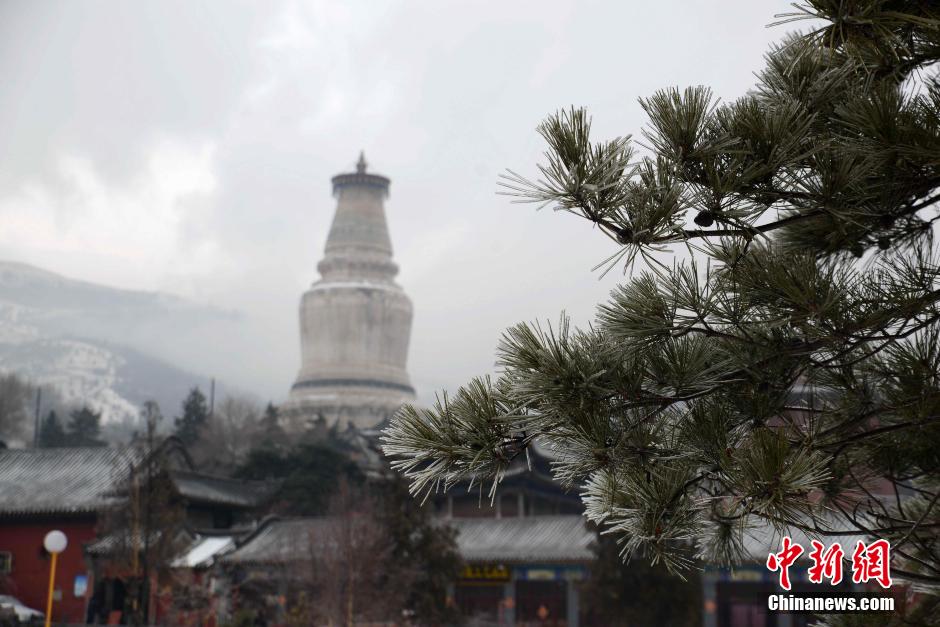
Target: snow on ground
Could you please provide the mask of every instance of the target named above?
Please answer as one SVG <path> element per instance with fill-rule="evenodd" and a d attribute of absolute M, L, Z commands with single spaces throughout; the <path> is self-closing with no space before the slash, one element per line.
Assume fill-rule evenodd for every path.
<path fill-rule="evenodd" d="M 79 340 L 55 338 L 24 342 L 4 342 L 0 347 L 0 370 L 7 372 L 14 371 L 39 385 L 52 386 L 67 404 L 78 406 L 86 405 L 102 415 L 102 423 L 122 423 L 128 420 L 135 420 L 139 412 L 136 405 L 119 394 L 115 389 L 120 380 L 119 371 L 125 362 L 123 358 L 106 348 Z"/>
<path fill-rule="evenodd" d="M 41 336 L 38 327 L 25 322 L 36 313 L 27 308 L 14 304 L 0 302 L 0 343 L 14 343 L 35 340 Z"/>

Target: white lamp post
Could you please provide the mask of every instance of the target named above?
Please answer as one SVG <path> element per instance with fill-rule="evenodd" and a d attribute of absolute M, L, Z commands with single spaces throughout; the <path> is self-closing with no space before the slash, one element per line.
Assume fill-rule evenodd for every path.
<path fill-rule="evenodd" d="M 45 550 L 51 554 L 51 563 L 49 585 L 45 621 L 45 627 L 50 627 L 53 601 L 54 584 L 57 560 L 58 554 L 64 551 L 67 546 L 67 539 L 64 533 L 58 530 L 54 530 L 47 533 L 43 543 Z"/>

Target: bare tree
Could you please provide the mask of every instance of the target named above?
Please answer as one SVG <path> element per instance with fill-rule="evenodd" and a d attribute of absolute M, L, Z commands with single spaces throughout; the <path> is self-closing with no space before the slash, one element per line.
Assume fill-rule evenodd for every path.
<path fill-rule="evenodd" d="M 325 606 L 331 608 L 333 616 L 338 618 L 337 623 L 351 626 L 357 618 L 388 618 L 388 614 L 403 597 L 404 589 L 395 591 L 396 584 L 385 579 L 385 562 L 394 548 L 385 528 L 378 519 L 378 508 L 373 498 L 357 493 L 344 481 L 333 501 L 331 523 L 328 532 L 329 548 L 318 561 L 321 590 L 326 593 L 320 596 Z"/>
<path fill-rule="evenodd" d="M 399 617 L 412 579 L 397 572 L 391 577 L 389 563 L 395 546 L 387 526 L 382 519 L 379 502 L 364 491 L 343 481 L 331 503 L 330 515 L 310 525 L 305 539 L 306 559 L 295 561 L 288 578 L 298 586 L 294 591 L 285 617 L 290 624 L 312 624 L 338 626 L 350 626 L 363 621 L 388 621 Z"/>
<path fill-rule="evenodd" d="M 51 412 L 55 412 L 60 420 L 64 420 L 76 407 L 66 402 L 54 386 L 48 385 L 38 385 L 21 375 L 13 372 L 0 374 L 0 441 L 22 445 L 32 445 L 37 444 L 38 437 L 36 419 L 37 408 L 40 413 L 40 423 L 46 420 Z"/>
<path fill-rule="evenodd" d="M 261 406 L 250 397 L 242 395 L 228 395 L 218 403 L 201 432 L 198 440 L 191 450 L 194 459 L 200 468 L 222 472 L 229 472 L 244 462 L 256 440 L 260 428 Z"/>
<path fill-rule="evenodd" d="M 154 401 L 146 401 L 140 415 L 148 431 L 132 445 L 127 454 L 120 457 L 113 471 L 118 480 L 114 500 L 99 513 L 98 534 L 105 542 L 100 558 L 107 562 L 111 571 L 123 573 L 129 578 L 131 591 L 125 608 L 134 624 L 149 624 L 151 604 L 150 593 L 153 582 L 166 584 L 171 581 L 170 564 L 180 548 L 185 513 L 168 476 L 162 448 L 156 434 L 157 424 L 163 419 L 158 406 Z"/>

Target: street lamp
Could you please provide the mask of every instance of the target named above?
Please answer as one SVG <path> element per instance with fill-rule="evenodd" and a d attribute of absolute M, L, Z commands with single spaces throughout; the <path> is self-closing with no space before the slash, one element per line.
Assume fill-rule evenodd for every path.
<path fill-rule="evenodd" d="M 57 555 L 66 549 L 67 545 L 67 539 L 64 533 L 58 530 L 53 530 L 46 534 L 43 544 L 46 551 L 51 554 L 51 561 L 49 585 L 45 621 L 45 627 L 50 627 L 52 610 L 54 584 L 57 560 Z"/>

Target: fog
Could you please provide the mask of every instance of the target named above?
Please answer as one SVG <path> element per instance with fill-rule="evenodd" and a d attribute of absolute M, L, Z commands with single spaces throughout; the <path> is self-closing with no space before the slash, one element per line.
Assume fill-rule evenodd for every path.
<path fill-rule="evenodd" d="M 276 401 L 285 398 L 299 363 L 297 308 L 301 292 L 313 281 L 334 209 L 329 177 L 350 170 L 363 149 L 373 171 L 393 179 L 386 210 L 402 284 L 416 306 L 408 370 L 422 400 L 493 368 L 495 347 L 502 329 L 521 320 L 555 320 L 563 309 L 583 324 L 623 274 L 615 271 L 602 278 L 590 269 L 614 251 L 612 243 L 572 216 L 540 212 L 496 194 L 498 174 L 508 168 L 532 175 L 545 147 L 533 129 L 548 113 L 572 105 L 588 107 L 598 139 L 641 132 L 646 120 L 637 100 L 667 86 L 708 85 L 725 101 L 741 96 L 753 83 L 769 43 L 784 36 L 784 27 L 764 28 L 790 6 L 784 1 L 539 2 L 165 2 L 44 2 L 5 0 L 0 12 L 0 258 L 27 262 L 68 276 L 124 288 L 162 291 L 241 314 L 245 328 L 219 360 L 197 345 L 179 366 L 209 374 Z"/>

